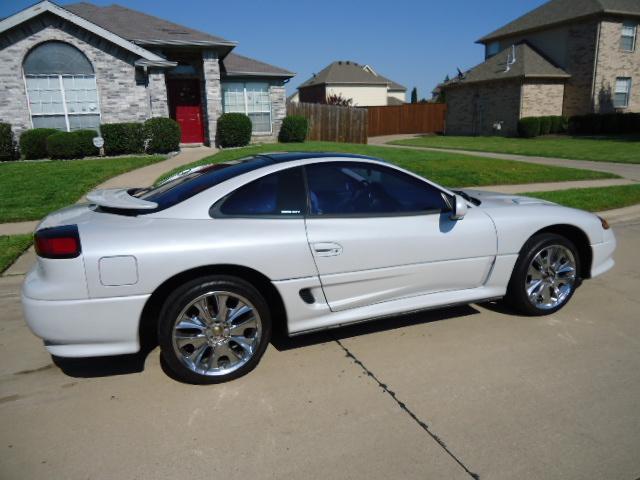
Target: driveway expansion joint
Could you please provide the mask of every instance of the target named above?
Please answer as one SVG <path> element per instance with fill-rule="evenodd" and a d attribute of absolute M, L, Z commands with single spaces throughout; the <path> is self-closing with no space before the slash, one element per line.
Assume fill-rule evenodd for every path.
<path fill-rule="evenodd" d="M 429 428 L 428 424 L 419 418 L 405 403 L 398 399 L 396 393 L 385 384 L 370 370 L 338 339 L 334 337 L 333 339 L 344 352 L 346 357 L 352 361 L 363 370 L 366 375 L 373 379 L 384 392 L 391 397 L 396 404 L 416 423 L 474 480 L 480 480 L 479 474 L 472 472 L 449 448 L 444 441 Z"/>

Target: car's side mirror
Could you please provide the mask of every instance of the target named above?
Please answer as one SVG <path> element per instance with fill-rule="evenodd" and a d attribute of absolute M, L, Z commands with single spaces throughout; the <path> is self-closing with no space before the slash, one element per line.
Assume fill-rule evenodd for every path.
<path fill-rule="evenodd" d="M 466 214 L 468 209 L 466 200 L 462 197 L 458 195 L 455 195 L 454 200 L 454 206 L 453 211 L 450 217 L 453 220 L 461 220 Z"/>

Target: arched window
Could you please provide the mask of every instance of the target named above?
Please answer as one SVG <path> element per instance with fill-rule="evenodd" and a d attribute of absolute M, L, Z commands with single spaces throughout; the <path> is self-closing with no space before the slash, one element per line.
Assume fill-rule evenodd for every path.
<path fill-rule="evenodd" d="M 100 114 L 94 69 L 86 56 L 76 48 L 66 43 L 55 41 L 50 41 L 38 45 L 28 53 L 24 60 L 23 67 L 30 111 L 34 128 L 57 128 L 61 130 L 70 131 L 87 128 L 97 129 L 100 122 Z"/>

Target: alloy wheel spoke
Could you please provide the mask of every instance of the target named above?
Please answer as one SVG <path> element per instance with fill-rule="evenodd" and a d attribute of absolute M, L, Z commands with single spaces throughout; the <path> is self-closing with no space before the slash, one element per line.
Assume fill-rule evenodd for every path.
<path fill-rule="evenodd" d="M 257 326 L 257 321 L 256 316 L 252 315 L 247 317 L 241 322 L 237 324 L 230 327 L 230 334 L 233 336 L 239 335 L 243 335 L 246 330 L 250 328 L 255 329 Z"/>
<path fill-rule="evenodd" d="M 213 321 L 213 317 L 211 313 L 207 297 L 205 297 L 196 302 L 195 306 L 198 310 L 200 314 L 200 318 L 207 324 L 211 324 Z"/>
<path fill-rule="evenodd" d="M 239 335 L 234 335 L 236 336 L 231 336 L 231 340 L 237 344 L 249 355 L 253 354 L 254 344 L 253 340 Z"/>
<path fill-rule="evenodd" d="M 206 325 L 197 317 L 190 317 L 184 316 L 182 320 L 176 324 L 176 330 L 196 330 L 203 331 L 206 329 Z"/>
<path fill-rule="evenodd" d="M 178 333 L 178 331 L 175 335 L 175 339 L 177 346 L 181 349 L 188 345 L 192 345 L 196 348 L 208 342 L 205 333 L 190 334 L 186 333 Z"/>
<path fill-rule="evenodd" d="M 227 321 L 232 324 L 236 323 L 236 321 L 242 317 L 247 313 L 252 312 L 252 308 L 240 301 L 239 301 L 236 307 L 230 310 L 229 312 Z"/>
<path fill-rule="evenodd" d="M 202 363 L 202 359 L 205 352 L 209 349 L 209 345 L 205 342 L 194 350 L 187 358 L 189 360 L 196 370 L 203 370 Z"/>
<path fill-rule="evenodd" d="M 535 300 L 539 294 L 541 289 L 541 288 L 544 284 L 543 280 L 540 279 L 530 283 L 527 289 L 527 293 L 530 298 Z"/>
<path fill-rule="evenodd" d="M 217 306 L 217 312 L 215 318 L 216 321 L 221 322 L 226 322 L 229 314 L 229 310 L 227 306 L 228 295 L 224 295 L 220 294 L 221 295 L 215 295 Z"/>

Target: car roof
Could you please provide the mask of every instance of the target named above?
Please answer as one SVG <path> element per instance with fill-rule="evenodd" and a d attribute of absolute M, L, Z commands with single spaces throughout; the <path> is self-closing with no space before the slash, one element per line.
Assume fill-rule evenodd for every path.
<path fill-rule="evenodd" d="M 384 160 L 379 158 L 363 155 L 346 153 L 326 152 L 274 152 L 272 153 L 268 152 L 266 153 L 258 154 L 257 157 L 264 157 L 269 159 L 274 163 L 281 163 L 293 161 L 302 160 L 321 158 L 348 158 L 372 160 L 385 162 Z"/>

